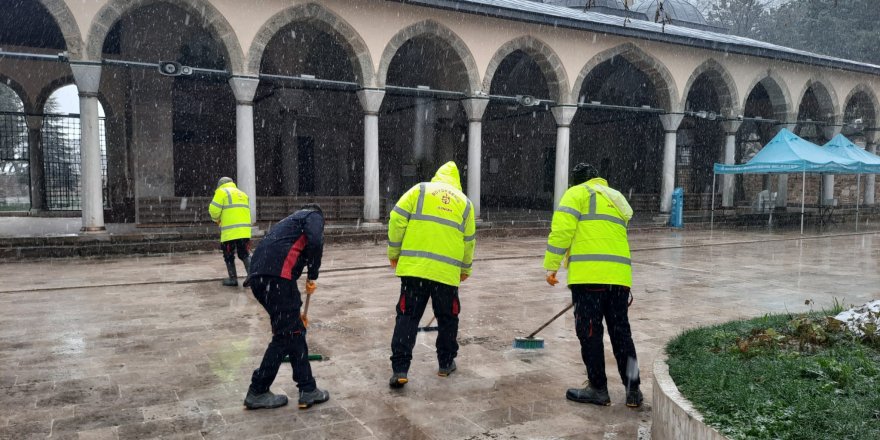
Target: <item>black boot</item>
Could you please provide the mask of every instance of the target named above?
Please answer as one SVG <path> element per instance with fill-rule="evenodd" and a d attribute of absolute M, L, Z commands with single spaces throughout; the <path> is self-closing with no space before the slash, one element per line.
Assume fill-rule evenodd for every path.
<path fill-rule="evenodd" d="M 246 397 L 244 404 L 248 409 L 252 409 L 275 408 L 286 405 L 288 402 L 287 396 L 283 395 L 275 395 L 270 391 L 260 394 L 255 394 L 249 390 Z"/>
<path fill-rule="evenodd" d="M 300 396 L 298 402 L 298 409 L 306 409 L 314 405 L 326 402 L 330 397 L 329 393 L 317 388 L 310 392 L 304 392 L 300 391 Z"/>
<path fill-rule="evenodd" d="M 230 262 L 226 262 L 226 266 L 228 271 L 229 278 L 222 280 L 222 286 L 236 286 L 238 285 L 236 269 L 234 260 Z"/>
<path fill-rule="evenodd" d="M 607 406 L 611 404 L 609 395 L 607 389 L 601 389 L 595 388 L 591 385 L 590 385 L 582 389 L 574 388 L 568 390 L 566 394 L 566 399 L 582 403 L 590 403 L 598 405 Z"/>
<path fill-rule="evenodd" d="M 250 287 L 250 266 L 251 258 L 249 255 L 247 258 L 243 260 L 243 262 L 246 272 L 246 278 L 242 285 L 246 288 Z"/>

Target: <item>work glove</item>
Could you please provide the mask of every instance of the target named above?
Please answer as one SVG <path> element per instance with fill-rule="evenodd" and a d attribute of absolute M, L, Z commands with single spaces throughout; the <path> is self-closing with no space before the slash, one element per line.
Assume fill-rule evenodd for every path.
<path fill-rule="evenodd" d="M 306 281 L 305 290 L 306 294 L 309 295 L 313 294 L 317 288 L 317 283 L 313 280 L 308 280 Z"/>
<path fill-rule="evenodd" d="M 460 281 L 462 282 L 466 281 L 469 277 L 469 275 L 464 273 L 461 273 L 460 276 Z"/>
<path fill-rule="evenodd" d="M 547 271 L 545 280 L 550 286 L 554 286 L 559 283 L 559 282 L 556 276 L 557 272 L 555 271 Z"/>
<path fill-rule="evenodd" d="M 398 260 L 394 259 L 396 260 L 389 260 L 392 269 L 396 269 L 398 262 Z"/>

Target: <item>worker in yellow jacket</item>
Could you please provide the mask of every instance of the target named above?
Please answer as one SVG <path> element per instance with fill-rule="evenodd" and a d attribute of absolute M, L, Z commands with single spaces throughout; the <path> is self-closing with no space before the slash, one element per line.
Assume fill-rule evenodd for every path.
<path fill-rule="evenodd" d="M 425 310 L 429 297 L 438 323 L 438 333 L 436 344 L 439 367 L 438 375 L 444 378 L 456 370 L 455 359 L 458 349 L 457 336 L 459 308 L 458 286 L 470 276 L 475 246 L 475 216 L 472 203 L 461 190 L 459 172 L 454 162 L 450 161 L 441 166 L 431 181 L 416 184 L 402 196 L 389 215 L 387 256 L 401 281 L 401 292 L 396 308 L 397 314 L 391 347 L 392 376 L 388 384 L 393 388 L 403 387 L 408 381 L 407 374 L 411 363 L 419 322 Z"/>
<path fill-rule="evenodd" d="M 579 163 L 572 171 L 572 186 L 566 191 L 554 213 L 543 266 L 547 273 L 546 280 L 552 286 L 558 283 L 556 274 L 567 254 L 567 283 L 572 293 L 574 308 L 576 333 L 580 341 L 582 358 L 587 368 L 589 386 L 582 389 L 575 388 L 567 390 L 566 397 L 570 400 L 601 405 L 610 405 L 605 372 L 602 319 L 606 321 L 619 373 L 626 390 L 626 406 L 637 407 L 642 404 L 638 363 L 627 314 L 630 302 L 632 281 L 630 253 L 627 235 L 627 226 L 634 213 L 623 195 L 610 187 L 605 179 L 600 178 L 597 170 L 589 164 Z"/>
<path fill-rule="evenodd" d="M 238 286 L 235 262 L 236 253 L 242 261 L 248 274 L 250 270 L 250 262 L 249 247 L 252 231 L 252 226 L 248 195 L 238 189 L 232 179 L 228 177 L 221 177 L 219 181 L 212 201 L 209 207 L 209 213 L 212 219 L 220 228 L 220 245 L 226 265 L 229 277 L 221 282 L 223 286 Z"/>

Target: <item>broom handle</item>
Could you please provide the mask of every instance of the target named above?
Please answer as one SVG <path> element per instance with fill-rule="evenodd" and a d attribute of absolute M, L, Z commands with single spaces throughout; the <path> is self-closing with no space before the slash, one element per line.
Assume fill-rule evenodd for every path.
<path fill-rule="evenodd" d="M 306 294 L 306 299 L 303 312 L 302 313 L 303 315 L 307 315 L 311 294 Z"/>
<path fill-rule="evenodd" d="M 558 313 L 552 318 L 532 333 L 526 337 L 530 339 L 534 337 L 538 333 L 558 318 L 563 314 L 573 307 L 574 303 L 571 303 Z"/>
<path fill-rule="evenodd" d="M 432 317 L 431 319 L 425 327 L 430 327 L 432 323 L 433 323 L 436 318 L 436 316 Z"/>

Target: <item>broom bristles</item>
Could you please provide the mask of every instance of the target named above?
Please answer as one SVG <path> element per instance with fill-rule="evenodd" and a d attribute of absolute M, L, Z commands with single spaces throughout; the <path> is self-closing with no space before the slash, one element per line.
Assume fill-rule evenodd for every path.
<path fill-rule="evenodd" d="M 516 338 L 513 343 L 513 348 L 524 349 L 544 349 L 544 340 L 541 338 Z"/>

